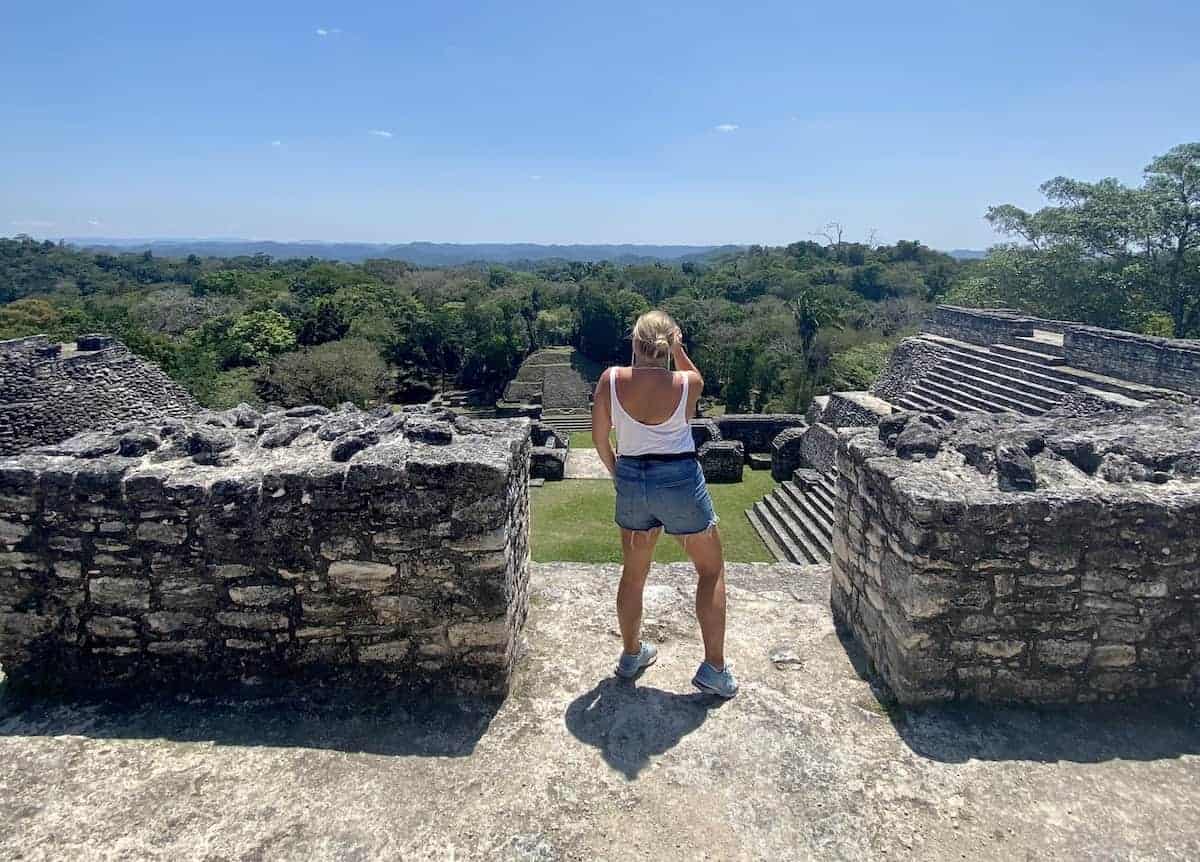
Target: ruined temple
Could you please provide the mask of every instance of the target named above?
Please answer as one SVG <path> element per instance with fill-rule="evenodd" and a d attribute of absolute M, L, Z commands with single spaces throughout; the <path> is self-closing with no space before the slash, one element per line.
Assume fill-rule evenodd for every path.
<path fill-rule="evenodd" d="M 833 535 L 839 437 L 849 429 L 872 425 L 896 411 L 927 412 L 946 417 L 975 412 L 1021 416 L 1059 415 L 1072 416 L 1133 410 L 1159 400 L 1186 401 L 1200 394 L 1200 342 L 1149 337 L 1066 322 L 1033 318 L 1014 311 L 937 306 L 918 335 L 901 341 L 870 392 L 842 392 L 816 399 L 803 431 L 794 431 L 773 441 L 774 468 L 780 487 L 746 513 L 778 559 L 811 564 L 828 560 Z"/>
<path fill-rule="evenodd" d="M 574 348 L 568 347 L 551 347 L 536 351 L 524 360 L 514 379 L 506 387 L 503 397 L 496 405 L 499 416 L 523 416 L 538 418 L 559 432 L 585 431 L 590 429 L 590 410 L 592 393 L 603 369 Z"/>
<path fill-rule="evenodd" d="M 513 411 L 542 413 L 543 423 L 520 417 L 485 422 L 434 408 L 359 410 L 198 410 L 158 371 L 106 339 L 84 339 L 72 350 L 29 338 L 6 344 L 3 406 L 18 455 L 0 459 L 0 665 L 16 685 L 94 689 L 209 687 L 261 680 L 373 684 L 491 695 L 509 691 L 529 605 L 529 472 L 560 475 L 569 439 L 553 418 L 586 422 L 590 385 L 576 353 L 564 349 L 534 353 L 508 391 Z M 737 481 L 744 465 L 769 466 L 780 485 L 747 513 L 780 560 L 821 564 L 777 571 L 822 584 L 825 611 L 861 648 L 873 672 L 904 703 L 946 700 L 1068 702 L 1151 697 L 1194 698 L 1200 688 L 1200 379 L 1200 345 L 1029 318 L 1013 312 L 941 307 L 918 336 L 902 341 L 871 392 L 840 392 L 817 400 L 806 416 L 726 416 L 693 422 L 693 435 L 710 481 Z M 33 404 L 50 411 L 44 425 L 31 420 Z"/>
<path fill-rule="evenodd" d="M 42 335 L 0 342 L 0 455 L 15 453 L 32 446 L 58 442 L 72 435 L 129 421 L 166 416 L 183 417 L 198 409 L 194 399 L 156 366 L 140 358 L 110 336 L 92 335 L 82 336 L 73 344 L 57 344 Z"/>
<path fill-rule="evenodd" d="M 780 485 L 746 514 L 779 559 L 797 562 L 831 562 L 834 619 L 857 641 L 896 697 L 906 704 L 959 699 L 1055 703 L 1138 697 L 1194 698 L 1200 689 L 1200 404 L 1200 342 L 1162 339 L 1028 317 L 1013 311 L 938 307 L 918 336 L 902 341 L 871 392 L 839 392 L 815 402 L 804 427 L 785 430 L 773 440 L 773 471 Z"/>

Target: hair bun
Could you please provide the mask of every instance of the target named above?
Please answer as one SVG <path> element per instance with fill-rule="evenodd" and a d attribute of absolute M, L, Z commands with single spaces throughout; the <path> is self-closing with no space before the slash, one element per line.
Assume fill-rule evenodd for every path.
<path fill-rule="evenodd" d="M 670 316 L 660 310 L 653 310 L 640 316 L 634 326 L 632 332 L 635 351 L 639 351 L 645 356 L 657 361 L 668 356 L 677 340 L 677 326 Z"/>

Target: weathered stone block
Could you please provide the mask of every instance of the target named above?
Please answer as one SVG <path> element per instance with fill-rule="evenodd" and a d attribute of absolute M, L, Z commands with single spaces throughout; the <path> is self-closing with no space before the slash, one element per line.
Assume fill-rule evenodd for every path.
<path fill-rule="evenodd" d="M 802 467 L 804 463 L 803 452 L 803 439 L 808 427 L 799 426 L 781 431 L 771 442 L 771 466 L 772 478 L 779 482 L 789 481 L 796 470 Z"/>
<path fill-rule="evenodd" d="M 183 612 L 164 612 L 148 613 L 145 618 L 148 630 L 156 634 L 167 635 L 185 631 L 193 630 L 203 625 L 203 618 L 194 614 Z"/>
<path fill-rule="evenodd" d="M 406 658 L 410 650 L 410 640 L 399 640 L 376 643 L 360 647 L 358 651 L 360 659 L 367 662 L 400 663 Z"/>
<path fill-rule="evenodd" d="M 453 422 L 440 414 L 415 417 L 319 409 L 258 414 L 247 409 L 121 430 L 121 436 L 89 435 L 45 452 L 0 460 L 0 594 L 0 662 L 11 685 L 28 688 L 131 689 L 204 688 L 275 675 L 340 683 L 432 686 L 476 694 L 505 692 L 527 606 L 529 430 L 525 420 Z M 352 437 L 362 444 L 349 453 L 338 447 Z"/>
<path fill-rule="evenodd" d="M 150 606 L 150 586 L 148 581 L 139 579 L 127 578 L 98 577 L 90 579 L 89 590 L 91 601 L 98 606 L 112 608 L 138 610 L 147 610 Z"/>
<path fill-rule="evenodd" d="M 558 481 L 564 479 L 565 465 L 568 449 L 562 448 L 534 447 L 532 451 L 530 473 L 531 478 L 539 478 L 549 481 Z"/>
<path fill-rule="evenodd" d="M 1200 691 L 1200 632 L 1194 622 L 1200 609 L 1200 580 L 1185 573 L 1193 563 L 1164 567 L 1162 559 L 1200 560 L 1200 482 L 1180 465 L 1200 456 L 1200 406 L 1158 405 L 1108 418 L 973 416 L 930 422 L 940 444 L 915 460 L 902 459 L 897 442 L 922 416 L 894 416 L 882 428 L 844 435 L 838 451 L 839 491 L 833 539 L 832 603 L 837 619 L 858 639 L 888 685 L 905 703 L 964 697 L 983 701 L 1084 702 L 1142 696 L 1193 697 Z M 995 469 L 980 471 L 971 463 L 972 453 L 997 451 L 999 445 L 1018 447 L 1037 469 L 1037 487 L 998 480 Z M 1107 479 L 1097 466 L 1118 447 L 1123 460 L 1155 466 L 1142 482 L 1137 471 L 1123 471 L 1119 481 Z M 1153 473 L 1167 473 L 1168 481 L 1154 480 Z"/>
<path fill-rule="evenodd" d="M 743 444 L 732 440 L 706 443 L 697 453 L 705 479 L 712 483 L 729 483 L 742 481 L 745 454 Z"/>
<path fill-rule="evenodd" d="M 342 589 L 379 594 L 387 592 L 391 587 L 397 576 L 396 567 L 390 564 L 358 560 L 332 562 L 329 566 L 329 577 L 334 586 Z"/>
<path fill-rule="evenodd" d="M 220 612 L 216 614 L 216 621 L 226 627 L 254 631 L 277 631 L 286 630 L 290 624 L 287 616 L 283 614 L 244 612 Z"/>
<path fill-rule="evenodd" d="M 230 598 L 235 604 L 249 606 L 262 607 L 282 605 L 289 603 L 295 594 L 290 587 L 285 587 L 269 585 L 253 585 L 241 587 L 229 587 Z"/>

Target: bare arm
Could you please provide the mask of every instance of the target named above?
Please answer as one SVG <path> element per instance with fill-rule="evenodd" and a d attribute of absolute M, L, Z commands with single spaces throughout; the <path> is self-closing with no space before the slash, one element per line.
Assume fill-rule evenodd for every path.
<path fill-rule="evenodd" d="M 597 384 L 593 399 L 591 434 L 597 453 L 610 475 L 615 475 L 615 454 L 611 445 L 609 433 L 612 425 L 611 418 L 610 389 L 609 376 L 614 371 L 610 368 L 603 372 Z"/>
<path fill-rule="evenodd" d="M 699 370 L 687 354 L 683 344 L 683 338 L 680 330 L 676 328 L 672 348 L 672 356 L 677 369 L 688 374 L 689 378 L 689 403 L 687 407 L 687 415 L 689 419 L 695 416 L 699 398 L 703 389 L 704 382 Z"/>

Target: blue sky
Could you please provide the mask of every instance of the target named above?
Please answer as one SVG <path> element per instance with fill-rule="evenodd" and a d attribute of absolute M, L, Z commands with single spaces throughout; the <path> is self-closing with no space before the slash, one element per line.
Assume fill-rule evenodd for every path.
<path fill-rule="evenodd" d="M 984 247 L 997 240 L 981 217 L 989 203 L 1038 204 L 1037 185 L 1055 175 L 1136 180 L 1144 163 L 1176 144 L 1200 139 L 1200 5 L 1190 0 L 894 3 L 718 2 L 260 2 L 6 3 L 0 46 L 0 235 L 238 237 L 274 239 L 786 244 L 838 219 L 852 239 L 919 239 L 938 247 Z"/>

